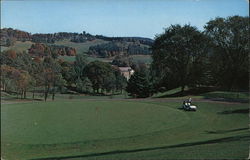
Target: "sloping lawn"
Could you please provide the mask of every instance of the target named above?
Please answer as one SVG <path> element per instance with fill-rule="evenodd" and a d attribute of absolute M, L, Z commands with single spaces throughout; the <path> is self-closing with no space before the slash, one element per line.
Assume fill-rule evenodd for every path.
<path fill-rule="evenodd" d="M 16 104 L 6 104 L 1 106 L 1 137 L 2 157 L 5 159 L 29 159 L 50 158 L 81 159 L 184 159 L 198 159 L 215 158 L 225 159 L 246 158 L 248 155 L 248 146 L 250 138 L 248 131 L 248 104 L 200 102 L 195 103 L 198 107 L 198 112 L 187 112 L 179 109 L 181 104 L 176 102 L 141 101 L 93 100 L 79 100 L 65 101 L 64 100 L 52 102 L 39 102 Z"/>

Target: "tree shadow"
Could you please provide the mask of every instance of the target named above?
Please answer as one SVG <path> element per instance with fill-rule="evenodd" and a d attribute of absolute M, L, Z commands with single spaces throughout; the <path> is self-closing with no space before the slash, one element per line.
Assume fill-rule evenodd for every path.
<path fill-rule="evenodd" d="M 221 134 L 233 132 L 238 131 L 246 130 L 250 129 L 247 127 L 245 128 L 240 128 L 228 130 L 224 130 L 210 131 L 205 131 L 206 133 L 211 134 Z"/>
<path fill-rule="evenodd" d="M 42 101 L 45 99 L 41 98 L 33 98 L 35 99 L 31 98 L 27 98 L 13 97 L 6 97 L 8 98 L 4 97 L 1 97 L 1 100 L 12 101 Z"/>
<path fill-rule="evenodd" d="M 178 97 L 182 97 L 190 95 L 198 95 L 209 92 L 213 91 L 216 89 L 209 87 L 199 87 L 195 88 L 192 88 L 188 90 L 182 91 L 184 92 L 180 91 L 172 94 L 162 95 L 164 96 L 160 96 L 157 98 L 163 98 Z"/>
<path fill-rule="evenodd" d="M 219 101 L 236 102 L 245 103 L 249 103 L 249 99 L 235 98 L 221 97 L 221 95 L 220 94 L 216 95 L 214 92 L 212 96 L 206 93 L 208 93 L 214 91 L 218 91 L 218 88 L 212 87 L 195 87 L 197 88 L 192 88 L 188 90 L 182 91 L 184 92 L 179 91 L 171 94 L 168 94 L 157 97 L 158 98 L 168 98 L 179 97 L 183 97 L 191 95 L 195 96 L 202 95 L 204 96 L 204 99 L 206 99 L 214 101 Z M 250 93 L 243 93 L 247 95 Z"/>
<path fill-rule="evenodd" d="M 227 98 L 219 98 L 205 97 L 205 99 L 208 99 L 213 101 L 217 101 L 226 102 L 224 101 L 229 102 L 234 102 L 245 103 L 249 103 L 249 100 L 245 99 L 241 99 Z"/>
<path fill-rule="evenodd" d="M 82 155 L 68 156 L 54 157 L 40 158 L 32 159 L 35 160 L 50 160 L 67 159 L 82 158 L 93 157 L 109 155 L 119 154 L 128 153 L 132 153 L 148 151 L 162 150 L 163 149 L 178 148 L 185 147 L 194 146 L 206 144 L 225 143 L 235 141 L 249 141 L 250 139 L 250 135 L 246 135 L 244 136 L 235 136 L 223 138 L 215 139 L 211 140 L 203 141 L 188 143 L 184 143 L 175 145 L 158 147 L 145 148 L 129 150 L 117 150 L 108 152 L 96 153 Z"/>
<path fill-rule="evenodd" d="M 183 109 L 185 108 L 181 107 L 176 108 L 179 110 L 185 110 Z"/>
<path fill-rule="evenodd" d="M 220 112 L 217 113 L 219 114 L 248 114 L 249 113 L 249 109 L 239 109 L 235 110 L 231 110 Z"/>

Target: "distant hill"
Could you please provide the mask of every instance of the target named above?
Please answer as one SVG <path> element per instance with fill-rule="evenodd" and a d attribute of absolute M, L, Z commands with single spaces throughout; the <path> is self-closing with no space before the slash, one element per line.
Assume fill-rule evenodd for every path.
<path fill-rule="evenodd" d="M 2 28 L 1 31 L 1 39 L 0 43 L 1 47 L 1 50 L 5 50 L 12 49 L 18 51 L 28 51 L 34 55 L 40 54 L 42 53 L 34 53 L 38 50 L 33 48 L 36 46 L 41 46 L 41 44 L 48 46 L 53 45 L 53 48 L 57 48 L 58 52 L 58 55 L 72 55 L 85 53 L 91 56 L 105 58 L 111 57 L 119 55 L 150 55 L 151 53 L 150 48 L 154 41 L 150 38 L 138 37 L 109 37 L 101 35 L 92 35 L 84 31 L 81 33 L 59 32 L 57 33 L 43 34 L 39 33 L 33 34 L 23 31 L 15 29 L 9 28 Z"/>
<path fill-rule="evenodd" d="M 108 43 L 103 44 L 99 44 L 94 46 L 89 47 L 88 55 L 92 55 L 105 58 L 110 57 L 117 56 L 117 55 L 121 56 L 134 55 L 147 55 L 151 54 L 151 52 L 148 45 L 142 44 L 139 42 L 138 41 L 132 42 L 124 41 L 112 41 Z"/>
<path fill-rule="evenodd" d="M 101 39 L 96 39 L 94 40 L 81 43 L 79 43 L 73 42 L 67 39 L 61 41 L 57 41 L 53 44 L 56 45 L 61 45 L 71 47 L 76 49 L 77 54 L 87 53 L 89 51 L 89 47 L 94 46 L 100 44 L 110 43 L 108 42 L 110 41 L 106 41 Z"/>
<path fill-rule="evenodd" d="M 14 45 L 16 41 L 28 41 L 32 40 L 32 35 L 29 33 L 24 31 L 12 29 L 13 28 L 3 28 L 2 30 L 1 28 L 0 37 L 1 37 L 0 40 L 0 45 L 2 46 L 6 46 L 6 47 Z"/>
<path fill-rule="evenodd" d="M 119 41 L 134 42 L 139 42 L 139 43 L 151 46 L 153 43 L 155 41 L 149 38 L 139 37 L 110 37 L 99 35 L 94 36 L 99 39 L 102 39 L 108 41 Z"/>
<path fill-rule="evenodd" d="M 109 37 L 101 35 L 92 35 L 84 31 L 81 33 L 61 32 L 49 34 L 44 34 L 40 33 L 32 34 L 25 31 L 23 31 L 16 29 L 8 28 L 4 28 L 2 29 L 1 30 L 1 41 L 0 45 L 3 46 L 10 46 L 11 44 L 6 43 L 11 39 L 13 39 L 17 41 L 30 41 L 38 43 L 54 43 L 57 41 L 65 40 L 66 39 L 76 43 L 83 43 L 88 41 L 92 41 L 96 39 L 101 39 L 107 41 L 118 41 L 135 42 L 139 42 L 140 44 L 151 45 L 153 44 L 153 40 L 149 38 L 139 37 Z"/>

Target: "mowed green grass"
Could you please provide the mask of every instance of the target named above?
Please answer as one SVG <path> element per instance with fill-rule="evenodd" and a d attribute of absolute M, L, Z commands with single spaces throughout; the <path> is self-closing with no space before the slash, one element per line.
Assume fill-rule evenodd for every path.
<path fill-rule="evenodd" d="M 68 157 L 68 159 L 162 159 L 170 158 L 173 159 L 216 158 L 231 159 L 247 157 L 249 148 L 248 117 L 248 104 L 244 104 L 201 102 L 194 103 L 198 106 L 198 112 L 186 112 L 179 109 L 181 102 L 135 101 L 101 100 L 72 100 L 70 101 L 40 102 L 36 102 L 17 104 L 6 104 L 1 106 L 1 137 L 2 157 L 5 159 L 30 159 L 54 157 Z"/>

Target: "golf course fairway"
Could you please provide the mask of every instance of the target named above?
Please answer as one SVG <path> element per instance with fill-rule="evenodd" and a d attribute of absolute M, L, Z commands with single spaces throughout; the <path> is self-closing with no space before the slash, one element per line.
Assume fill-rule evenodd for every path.
<path fill-rule="evenodd" d="M 1 108 L 1 124 L 2 158 L 7 160 L 38 159 L 125 159 L 139 159 L 186 158 L 212 158 L 216 157 L 223 158 L 246 158 L 248 155 L 248 145 L 249 139 L 248 128 L 248 104 L 235 104 L 203 102 L 197 102 L 198 112 L 187 112 L 179 109 L 181 103 L 173 102 L 162 102 L 154 101 L 150 102 L 138 101 L 100 100 L 96 101 L 92 100 L 79 100 L 65 101 L 64 100 L 52 102 L 34 102 L 14 104 L 4 104 Z"/>

